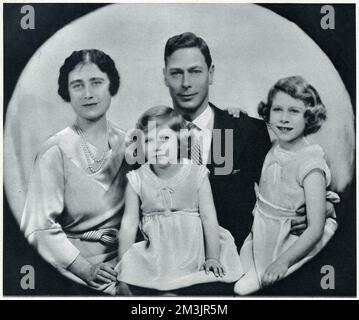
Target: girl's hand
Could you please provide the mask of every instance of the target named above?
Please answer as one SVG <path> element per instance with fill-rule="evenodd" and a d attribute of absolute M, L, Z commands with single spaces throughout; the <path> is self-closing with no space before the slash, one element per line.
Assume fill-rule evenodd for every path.
<path fill-rule="evenodd" d="M 216 259 L 206 259 L 205 263 L 202 266 L 200 270 L 205 270 L 205 271 L 207 275 L 210 271 L 214 271 L 213 272 L 216 277 L 222 277 L 225 275 L 225 271 L 223 267 L 220 262 Z"/>
<path fill-rule="evenodd" d="M 95 287 L 99 287 L 99 285 L 107 283 L 108 284 L 112 282 L 116 282 L 117 280 L 117 273 L 111 265 L 107 263 L 101 263 L 93 265 L 92 265 L 87 273 L 85 281 L 91 286 Z"/>
<path fill-rule="evenodd" d="M 239 108 L 226 108 L 228 109 L 224 109 L 228 112 L 228 114 L 233 116 L 235 118 L 239 118 L 241 114 L 242 113 L 246 115 L 248 114 L 247 112 Z"/>
<path fill-rule="evenodd" d="M 266 270 L 262 278 L 262 285 L 265 286 L 269 286 L 283 278 L 288 270 L 288 264 L 278 260 L 274 262 L 266 269 Z"/>

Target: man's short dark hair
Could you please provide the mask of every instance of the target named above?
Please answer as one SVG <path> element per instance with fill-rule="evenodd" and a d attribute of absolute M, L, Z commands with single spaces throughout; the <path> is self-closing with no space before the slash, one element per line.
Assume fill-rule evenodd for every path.
<path fill-rule="evenodd" d="M 200 37 L 196 36 L 193 32 L 186 32 L 181 34 L 173 36 L 174 37 L 169 38 L 166 44 L 165 49 L 164 55 L 165 65 L 167 65 L 167 58 L 173 54 L 177 50 L 187 48 L 198 48 L 204 56 L 208 68 L 210 68 L 212 64 L 212 60 L 209 48 L 205 41 Z"/>
<path fill-rule="evenodd" d="M 111 96 L 114 96 L 118 91 L 120 84 L 120 77 L 117 69 L 114 62 L 111 57 L 102 51 L 95 49 L 85 49 L 78 51 L 74 51 L 70 56 L 66 58 L 63 65 L 61 66 L 58 81 L 58 94 L 62 97 L 65 102 L 70 102 L 70 98 L 68 88 L 68 77 L 70 72 L 74 70 L 76 66 L 80 63 L 92 63 L 96 64 L 99 69 L 103 72 L 107 74 L 110 82 L 109 89 Z"/>

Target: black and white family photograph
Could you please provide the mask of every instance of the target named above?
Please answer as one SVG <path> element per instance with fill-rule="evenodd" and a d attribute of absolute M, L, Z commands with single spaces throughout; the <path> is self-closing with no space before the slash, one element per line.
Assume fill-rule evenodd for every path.
<path fill-rule="evenodd" d="M 317 3 L 258 4 L 244 3 L 156 3 L 3 3 L 3 181 L 4 193 L 3 216 L 3 297 L 101 297 L 179 299 L 184 297 L 207 298 L 352 298 L 357 296 L 356 213 L 356 142 L 355 135 L 356 71 L 355 4 Z"/>

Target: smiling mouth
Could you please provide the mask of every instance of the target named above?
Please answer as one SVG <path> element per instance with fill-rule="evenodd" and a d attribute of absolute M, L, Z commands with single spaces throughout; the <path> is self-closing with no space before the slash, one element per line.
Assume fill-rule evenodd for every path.
<path fill-rule="evenodd" d="M 168 154 L 166 153 L 159 153 L 161 154 L 156 154 L 156 158 L 161 158 L 168 157 Z"/>
<path fill-rule="evenodd" d="M 84 104 L 81 106 L 86 107 L 91 107 L 97 105 L 97 103 L 86 103 L 88 104 Z"/>
<path fill-rule="evenodd" d="M 293 128 L 278 126 L 277 127 L 277 128 L 280 132 L 285 133 L 286 133 L 290 132 Z"/>
<path fill-rule="evenodd" d="M 189 99 L 197 95 L 197 93 L 192 93 L 194 94 L 180 94 L 179 96 L 184 99 Z"/>

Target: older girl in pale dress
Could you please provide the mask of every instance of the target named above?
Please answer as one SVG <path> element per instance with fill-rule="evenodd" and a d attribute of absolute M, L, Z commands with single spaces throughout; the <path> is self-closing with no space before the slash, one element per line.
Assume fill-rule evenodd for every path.
<path fill-rule="evenodd" d="M 106 115 L 111 103 L 111 98 L 117 93 L 119 86 L 119 75 L 113 60 L 102 51 L 92 49 L 73 52 L 65 61 L 60 70 L 58 94 L 66 101 L 70 103 L 76 114 L 76 121 L 70 126 L 50 137 L 43 145 L 37 155 L 28 189 L 27 197 L 22 217 L 21 228 L 29 242 L 35 247 L 43 258 L 66 276 L 78 282 L 99 290 L 106 288 L 112 282 L 117 280 L 113 266 L 117 253 L 117 235 L 124 206 L 124 192 L 126 185 L 127 164 L 124 160 L 125 149 L 124 132 L 108 121 Z"/>
<path fill-rule="evenodd" d="M 246 239 L 240 251 L 240 257 L 244 273 L 243 277 L 235 284 L 235 293 L 244 296 L 282 279 L 296 270 L 320 251 L 333 236 L 337 228 L 337 224 L 334 218 L 326 215 L 326 199 L 333 202 L 338 202 L 339 198 L 335 193 L 327 190 L 331 181 L 331 174 L 326 162 L 324 153 L 320 145 L 310 145 L 305 136 L 319 130 L 326 117 L 326 111 L 316 90 L 301 77 L 295 76 L 279 80 L 269 92 L 267 104 L 261 103 L 259 107 L 259 113 L 270 125 L 278 139 L 278 143 L 274 145 L 267 155 L 263 166 L 255 208 L 253 209 L 254 219 L 251 233 Z M 297 210 L 305 204 L 308 227 L 300 237 L 290 233 L 291 225 L 291 220 L 295 218 Z"/>

